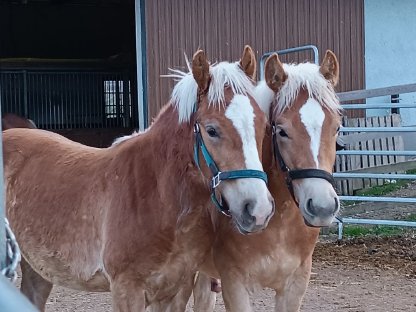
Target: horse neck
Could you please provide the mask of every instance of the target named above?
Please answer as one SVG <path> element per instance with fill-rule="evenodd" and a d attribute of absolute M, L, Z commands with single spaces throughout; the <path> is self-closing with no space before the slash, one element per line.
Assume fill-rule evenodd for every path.
<path fill-rule="evenodd" d="M 177 165 L 179 169 L 184 164 L 193 162 L 193 146 L 194 140 L 193 127 L 192 123 L 178 123 L 178 114 L 174 108 L 170 105 L 169 106 L 164 107 L 150 128 L 147 132 L 150 138 L 151 136 L 153 152 L 157 154 L 159 157 L 168 162 Z"/>
<path fill-rule="evenodd" d="M 151 175 L 151 179 L 157 180 L 157 185 L 163 186 L 163 192 L 170 192 L 178 204 L 184 202 L 192 207 L 198 206 L 210 201 L 208 185 L 195 164 L 193 157 L 194 140 L 193 125 L 192 120 L 188 123 L 179 123 L 177 110 L 170 105 L 166 105 L 159 114 L 149 129 L 145 133 L 120 144 L 125 146 L 125 155 L 135 156 L 134 162 L 140 164 L 146 168 L 146 174 Z M 145 154 L 147 159 L 143 159 Z"/>

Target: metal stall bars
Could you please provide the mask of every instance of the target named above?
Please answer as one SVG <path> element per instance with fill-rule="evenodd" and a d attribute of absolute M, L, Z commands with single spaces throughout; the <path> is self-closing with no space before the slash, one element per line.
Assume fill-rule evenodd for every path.
<path fill-rule="evenodd" d="M 416 84 L 409 84 L 384 88 L 346 92 L 338 94 L 341 102 L 389 95 L 416 92 Z M 397 179 L 416 180 L 416 174 L 380 173 L 376 166 L 356 172 L 342 172 L 334 173 L 334 178 L 339 179 Z M 416 227 L 416 222 L 392 220 L 382 220 L 358 218 L 342 217 L 338 219 L 338 240 L 343 238 L 343 224 L 359 224 L 382 225 L 410 227 Z M 345 155 L 352 156 L 356 155 L 369 156 L 412 156 L 416 157 L 416 150 L 402 151 L 395 150 L 391 151 L 385 150 L 344 150 L 337 151 L 337 155 Z M 359 132 L 382 133 L 401 133 L 416 132 L 416 126 L 406 127 L 394 127 L 342 127 L 340 132 L 345 133 Z M 399 103 L 356 104 L 342 104 L 343 108 L 347 110 L 358 109 L 388 109 L 392 111 L 397 111 L 401 108 L 416 108 L 416 103 Z M 340 196 L 340 200 L 347 201 L 380 202 L 408 203 L 416 204 L 416 198 L 406 198 L 374 196 Z M 399 162 L 388 166 L 389 172 L 405 171 L 409 169 L 405 162 Z M 412 167 L 414 164 L 414 160 L 407 163 Z"/>
<path fill-rule="evenodd" d="M 0 135 L 0 273 L 0 311 L 5 312 L 32 312 L 37 311 L 33 306 L 17 289 L 7 278 L 13 280 L 15 276 L 15 271 L 20 260 L 20 252 L 17 243 L 5 217 L 4 202 L 5 204 L 4 193 L 3 166 L 2 132 Z M 0 129 L 1 127 L 1 111 L 0 113 Z M 1 106 L 1 97 L 0 99 L 0 108 Z"/>
<path fill-rule="evenodd" d="M 260 60 L 260 79 L 264 79 L 264 65 L 267 58 L 274 53 L 276 53 L 279 55 L 284 55 L 297 52 L 312 50 L 314 57 L 314 63 L 318 65 L 319 65 L 319 53 L 318 48 L 314 45 L 304 45 L 306 46 L 302 46 L 291 48 L 276 51 L 268 52 L 264 54 L 263 54 Z"/>
<path fill-rule="evenodd" d="M 22 66 L 0 71 L 0 83 L 3 87 L 0 97 L 3 101 L 3 112 L 15 113 L 21 116 L 30 117 L 39 128 L 51 130 L 89 128 L 87 129 L 102 128 L 127 128 L 136 126 L 134 106 L 135 102 L 132 92 L 133 82 L 130 73 L 119 70 L 108 70 L 78 67 L 72 68 L 26 68 Z"/>

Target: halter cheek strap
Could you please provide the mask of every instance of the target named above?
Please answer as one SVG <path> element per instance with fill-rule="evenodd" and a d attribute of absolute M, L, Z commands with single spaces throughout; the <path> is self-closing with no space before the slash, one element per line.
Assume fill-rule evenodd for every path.
<path fill-rule="evenodd" d="M 263 180 L 266 184 L 268 181 L 267 176 L 265 172 L 257 170 L 248 169 L 227 171 L 220 171 L 215 162 L 208 151 L 204 142 L 201 134 L 199 124 L 195 122 L 194 129 L 195 136 L 194 153 L 194 158 L 195 162 L 200 170 L 199 153 L 200 149 L 206 164 L 210 170 L 212 174 L 211 183 L 210 182 L 211 192 L 211 199 L 218 210 L 226 216 L 230 216 L 229 210 L 224 207 L 219 201 L 216 195 L 215 189 L 219 186 L 222 181 L 229 180 L 239 179 L 244 178 L 257 178 Z"/>
<path fill-rule="evenodd" d="M 294 200 L 296 201 L 294 194 L 293 187 L 293 180 L 299 179 L 312 178 L 319 178 L 328 181 L 331 185 L 335 187 L 335 181 L 331 173 L 321 169 L 303 169 L 291 170 L 285 163 L 279 149 L 276 138 L 277 133 L 275 124 L 272 122 L 272 136 L 274 155 L 275 159 L 285 176 L 286 183 L 291 194 Z"/>

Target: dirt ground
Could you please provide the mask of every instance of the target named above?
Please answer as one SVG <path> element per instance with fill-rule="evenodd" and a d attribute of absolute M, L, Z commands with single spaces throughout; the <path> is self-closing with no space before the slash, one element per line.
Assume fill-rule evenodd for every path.
<path fill-rule="evenodd" d="M 416 311 L 416 236 L 410 234 L 389 238 L 361 238 L 340 242 L 318 242 L 314 255 L 314 262 L 311 279 L 301 311 L 353 311 L 357 312 L 384 311 Z M 111 311 L 111 303 L 109 294 L 84 293 L 56 287 L 51 295 L 47 304 L 47 312 L 72 312 L 91 311 L 98 312 Z M 253 295 L 254 311 L 273 311 L 273 293 L 267 289 Z M 217 299 L 216 311 L 220 312 L 225 311 L 221 297 Z M 187 311 L 192 311 L 191 304 Z"/>
<path fill-rule="evenodd" d="M 416 311 L 416 231 L 412 231 L 402 235 L 393 237 L 370 237 L 347 239 L 339 242 L 330 237 L 323 236 L 315 248 L 311 280 L 303 302 L 302 311 L 346 311 L 357 312 L 384 311 L 388 312 L 399 311 Z M 111 302 L 109 294 L 84 293 L 56 287 L 53 291 L 47 304 L 47 312 L 82 312 L 91 311 L 98 312 L 111 311 Z M 345 207 L 342 214 L 376 218 L 388 218 L 398 219 L 410 214 L 416 213 L 416 205 L 407 205 L 366 203 L 360 205 Z M 267 289 L 253 295 L 254 312 L 273 311 L 273 293 Z M 416 197 L 416 183 L 412 183 L 407 188 L 399 190 L 388 196 L 407 196 Z M 220 295 L 216 307 L 216 311 L 221 312 L 225 311 L 223 302 Z M 192 311 L 192 303 L 186 311 Z"/>

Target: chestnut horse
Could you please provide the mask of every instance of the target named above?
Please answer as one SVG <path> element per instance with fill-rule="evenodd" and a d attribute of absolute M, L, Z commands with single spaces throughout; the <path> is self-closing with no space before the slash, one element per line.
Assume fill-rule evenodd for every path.
<path fill-rule="evenodd" d="M 22 117 L 12 113 L 7 113 L 3 115 L 2 120 L 2 129 L 3 131 L 8 129 L 15 128 L 26 128 L 35 129 L 37 128 L 35 124 L 32 120 Z"/>
<path fill-rule="evenodd" d="M 335 159 L 336 141 L 341 120 L 340 115 L 341 107 L 334 91 L 339 75 L 339 66 L 336 57 L 331 51 L 327 51 L 321 66 L 309 63 L 293 65 L 281 64 L 276 53 L 269 57 L 265 65 L 265 81 L 261 82 L 257 88 L 257 101 L 269 117 L 271 125 L 263 143 L 263 165 L 269 177 L 269 187 L 276 203 L 276 212 L 267 228 L 261 233 L 246 237 L 236 234 L 229 225 L 221 220 L 212 252 L 213 257 L 200 268 L 209 275 L 221 278 L 223 297 L 227 311 L 247 312 L 252 310 L 249 298 L 249 293 L 259 288 L 267 287 L 275 290 L 275 311 L 298 311 L 308 284 L 311 271 L 312 256 L 319 232 L 319 227 L 331 225 L 339 209 L 339 201 L 333 186 L 332 170 Z M 195 311 L 212 311 L 215 303 L 215 294 L 210 291 L 210 279 L 200 273 L 194 289 Z"/>
<path fill-rule="evenodd" d="M 242 233 L 256 232 L 265 228 L 274 212 L 274 203 L 265 183 L 267 179 L 262 167 L 262 146 L 267 120 L 253 97 L 255 85 L 252 80 L 256 67 L 255 58 L 251 48 L 247 46 L 240 61 L 233 63 L 223 62 L 213 66 L 209 65 L 204 52 L 200 50 L 193 57 L 190 74 L 177 72 L 179 80 L 173 90 L 171 100 L 162 110 L 148 131 L 105 149 L 92 148 L 73 142 L 57 134 L 40 130 L 11 129 L 4 132 L 4 153 L 7 214 L 20 245 L 22 253 L 22 291 L 40 310 L 44 310 L 46 301 L 53 284 L 84 291 L 111 291 L 114 311 L 145 311 L 145 307 L 153 303 L 173 301 L 179 285 L 191 278 L 210 251 L 215 234 L 214 227 L 218 219 L 231 220 Z M 177 311 L 184 310 L 187 299 L 169 309 Z M 215 207 L 231 217 L 227 219 L 217 212 Z"/>

